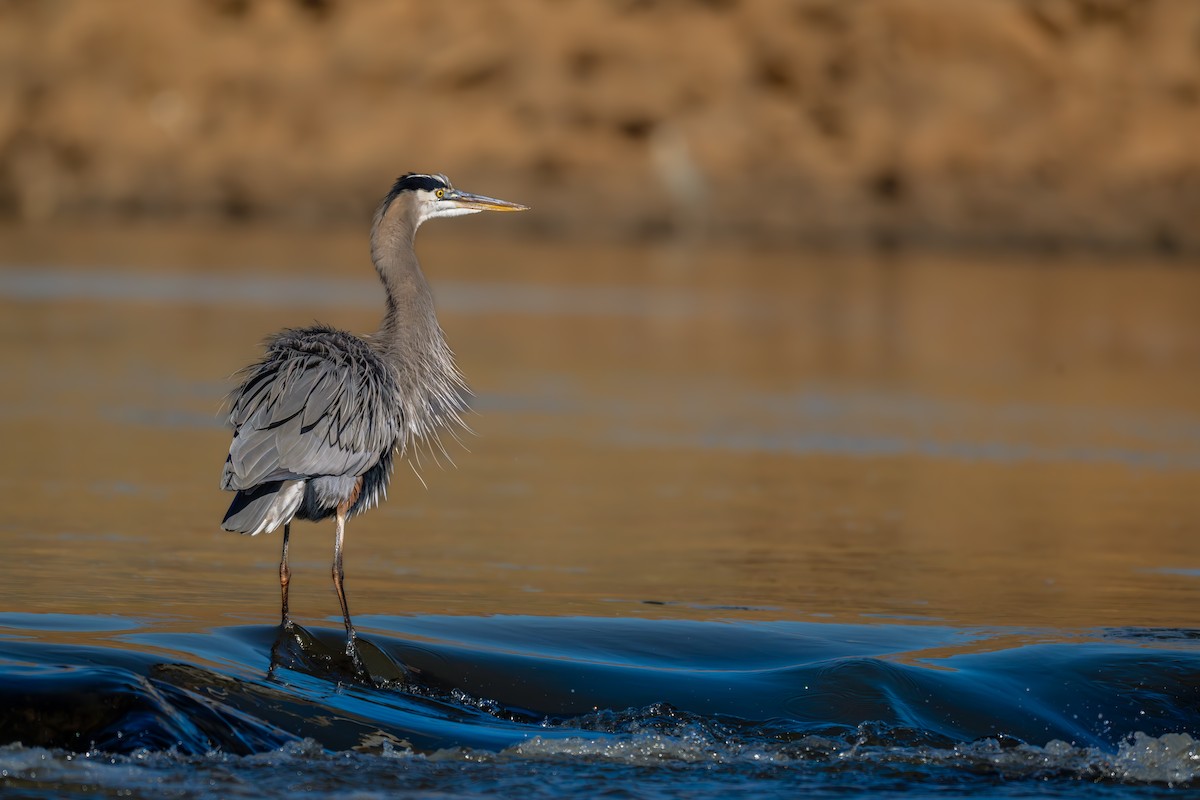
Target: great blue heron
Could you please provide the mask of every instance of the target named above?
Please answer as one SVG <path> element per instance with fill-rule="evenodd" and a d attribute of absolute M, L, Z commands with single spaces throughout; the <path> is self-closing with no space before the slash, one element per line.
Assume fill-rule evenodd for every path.
<path fill-rule="evenodd" d="M 491 211 L 522 211 L 526 206 L 455 190 L 445 176 L 409 173 L 397 179 L 374 215 L 370 241 L 372 260 L 386 291 L 386 312 L 376 334 L 362 337 L 322 325 L 284 330 L 268 341 L 263 359 L 244 370 L 242 384 L 231 394 L 233 437 L 221 480 L 222 488 L 238 492 L 223 520 L 223 529 L 255 535 L 284 526 L 280 574 L 283 629 L 290 629 L 288 546 L 291 520 L 336 518 L 332 578 L 345 623 L 348 654 L 359 664 L 354 631 L 344 591 L 343 548 L 345 520 L 376 505 L 385 493 L 395 455 L 447 427 L 460 425 L 465 385 L 436 318 L 431 292 L 414 252 L 414 235 L 425 220 Z"/>

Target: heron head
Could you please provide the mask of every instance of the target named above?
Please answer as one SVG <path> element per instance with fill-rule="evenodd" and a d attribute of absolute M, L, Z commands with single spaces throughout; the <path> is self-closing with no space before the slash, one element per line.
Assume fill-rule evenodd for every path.
<path fill-rule="evenodd" d="M 527 211 L 527 206 L 480 195 L 472 194 L 455 189 L 444 174 L 429 174 L 409 173 L 398 179 L 390 192 L 387 204 L 403 196 L 412 204 L 415 211 L 415 225 L 419 225 L 426 220 L 439 217 L 451 217 L 477 213 L 481 211 Z"/>

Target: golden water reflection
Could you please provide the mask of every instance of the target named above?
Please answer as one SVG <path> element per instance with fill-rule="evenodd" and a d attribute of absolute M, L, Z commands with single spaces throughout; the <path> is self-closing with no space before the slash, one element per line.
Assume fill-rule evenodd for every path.
<path fill-rule="evenodd" d="M 1194 625 L 1200 586 L 1200 273 L 1175 265 L 783 253 L 575 248 L 504 240 L 463 245 L 446 229 L 428 234 L 420 250 L 442 306 L 442 322 L 477 395 L 466 450 L 451 444 L 454 470 L 426 460 L 418 477 L 401 466 L 384 507 L 354 521 L 348 533 L 348 586 L 355 615 L 417 613 L 523 613 L 862 620 L 873 617 L 1039 626 Z M 258 342 L 274 329 L 318 319 L 362 332 L 374 328 L 379 304 L 359 233 L 224 231 L 79 232 L 74 238 L 14 231 L 0 278 L 3 462 L 0 582 L 3 611 L 179 616 L 186 620 L 274 619 L 278 535 L 244 539 L 217 529 L 228 498 L 216 486 L 228 439 L 217 412 L 231 372 L 256 355 Z M 337 613 L 328 575 L 333 526 L 301 523 L 294 538 L 293 609 L 304 620 Z"/>

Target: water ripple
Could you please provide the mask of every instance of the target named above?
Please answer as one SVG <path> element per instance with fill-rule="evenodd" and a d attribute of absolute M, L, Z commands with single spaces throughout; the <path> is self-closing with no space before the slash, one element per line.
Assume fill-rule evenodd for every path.
<path fill-rule="evenodd" d="M 377 777 L 383 795 L 407 788 L 413 797 L 451 795 L 479 780 L 478 765 L 491 765 L 499 795 L 562 796 L 568 784 L 588 789 L 633 779 L 623 771 L 635 769 L 654 786 L 647 796 L 680 796 L 663 777 L 674 774 L 691 796 L 715 796 L 746 784 L 762 797 L 794 796 L 799 781 L 816 793 L 885 785 L 901 773 L 910 792 L 936 786 L 966 791 L 1001 778 L 1077 795 L 1084 783 L 1195 785 L 1200 772 L 1200 641 L 1171 631 L 1109 631 L 1080 637 L 913 626 L 800 623 L 722 623 L 574 618 L 373 617 L 362 621 L 369 680 L 350 671 L 337 630 L 297 630 L 287 637 L 270 627 L 244 626 L 194 633 L 159 630 L 154 624 L 51 626 L 10 614 L 1 621 L 7 631 L 28 634 L 0 639 L 0 788 L 23 786 L 27 796 L 54 796 L 67 784 L 141 789 L 220 783 L 222 797 L 262 796 L 301 783 L 338 787 L 329 776 L 349 769 Z M 66 632 L 91 638 L 87 643 L 59 641 Z"/>

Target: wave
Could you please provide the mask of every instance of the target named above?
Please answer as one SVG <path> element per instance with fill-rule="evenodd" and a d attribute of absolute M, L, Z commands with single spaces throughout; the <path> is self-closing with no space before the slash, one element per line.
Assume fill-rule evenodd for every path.
<path fill-rule="evenodd" d="M 1193 631 L 1096 631 L 1072 636 L 1024 631 L 806 623 L 740 623 L 564 618 L 369 617 L 359 621 L 368 676 L 354 672 L 337 630 L 240 626 L 202 632 L 175 632 L 127 620 L 46 623 L 27 617 L 0 629 L 0 786 L 35 785 L 52 795 L 72 787 L 191 785 L 221 775 L 262 795 L 262 784 L 293 779 L 324 785 L 331 775 L 390 775 L 432 781 L 438 792 L 465 791 L 480 765 L 490 765 L 521 785 L 567 771 L 583 785 L 619 770 L 651 770 L 669 797 L 669 774 L 683 772 L 729 787 L 747 779 L 768 797 L 771 782 L 793 794 L 799 768 L 813 787 L 828 787 L 849 777 L 867 785 L 950 781 L 961 789 L 980 780 L 1062 780 L 1179 786 L 1200 784 L 1200 640 Z M 554 782 L 522 794 L 548 797 Z"/>

